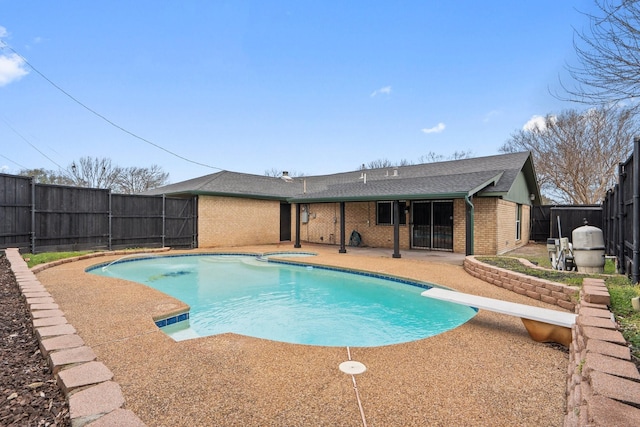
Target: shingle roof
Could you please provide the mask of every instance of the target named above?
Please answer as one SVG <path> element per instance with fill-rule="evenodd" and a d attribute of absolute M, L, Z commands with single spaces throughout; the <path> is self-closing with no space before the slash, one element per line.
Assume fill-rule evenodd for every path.
<path fill-rule="evenodd" d="M 507 154 L 426 164 L 364 170 L 327 175 L 299 177 L 286 180 L 279 178 L 224 171 L 150 190 L 144 194 L 184 195 L 193 194 L 224 195 L 242 197 L 287 200 L 293 202 L 366 200 L 431 198 L 436 197 L 462 197 L 482 190 L 480 195 L 498 195 L 507 193 L 522 170 L 531 188 L 538 192 L 533 166 L 529 152 Z"/>

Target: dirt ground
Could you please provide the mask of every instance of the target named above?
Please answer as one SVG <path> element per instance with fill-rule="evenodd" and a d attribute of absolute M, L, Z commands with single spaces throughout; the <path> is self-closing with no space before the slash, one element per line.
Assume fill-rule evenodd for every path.
<path fill-rule="evenodd" d="M 31 318 L 8 262 L 4 256 L 0 256 L 0 299 L 1 303 L 0 318 L 0 400 L 0 426 L 70 426 L 68 406 L 63 394 L 56 384 L 47 362 L 38 349 L 38 342 L 31 325 Z"/>

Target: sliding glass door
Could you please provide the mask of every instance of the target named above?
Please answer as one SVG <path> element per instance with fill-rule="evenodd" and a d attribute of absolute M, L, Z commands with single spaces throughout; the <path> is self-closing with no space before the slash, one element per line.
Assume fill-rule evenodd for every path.
<path fill-rule="evenodd" d="M 426 249 L 453 250 L 453 201 L 415 201 L 411 203 L 411 227 L 412 247 Z"/>

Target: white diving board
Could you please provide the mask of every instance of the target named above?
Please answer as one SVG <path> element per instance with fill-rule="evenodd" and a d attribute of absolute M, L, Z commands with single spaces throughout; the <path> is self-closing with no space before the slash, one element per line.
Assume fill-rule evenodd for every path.
<path fill-rule="evenodd" d="M 513 316 L 521 318 L 532 339 L 539 342 L 557 342 L 568 347 L 571 342 L 571 328 L 576 323 L 577 314 L 559 311 L 489 298 L 434 287 L 424 291 L 421 295 L 427 297 Z"/>

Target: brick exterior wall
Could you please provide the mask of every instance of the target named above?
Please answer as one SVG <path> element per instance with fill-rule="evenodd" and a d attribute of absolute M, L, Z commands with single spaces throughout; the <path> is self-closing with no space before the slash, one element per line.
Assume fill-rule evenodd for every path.
<path fill-rule="evenodd" d="M 204 248 L 226 246 L 236 246 L 279 243 L 280 239 L 280 202 L 276 201 L 228 197 L 200 196 L 198 203 L 198 246 Z"/>
<path fill-rule="evenodd" d="M 498 227 L 496 210 L 497 198 L 473 198 L 474 210 L 474 250 L 475 254 L 488 255 L 493 255 L 497 254 L 497 227 Z"/>
<path fill-rule="evenodd" d="M 520 240 L 516 240 L 516 218 L 517 204 L 515 203 L 502 200 L 497 200 L 497 223 L 501 225 L 498 229 L 497 240 L 497 253 L 502 254 L 523 245 L 523 242 L 528 242 L 530 233 L 530 206 L 526 205 L 522 205 L 521 230 Z"/>
<path fill-rule="evenodd" d="M 376 202 L 347 202 L 345 206 L 345 244 L 349 245 L 349 240 L 352 230 L 361 233 L 363 244 L 370 247 L 393 248 L 393 239 L 394 227 L 390 225 L 376 225 Z M 318 203 L 309 205 L 309 219 L 307 224 L 301 224 L 301 240 L 311 243 L 340 244 L 340 203 Z M 408 249 L 410 244 L 410 227 L 406 225 L 400 225 L 400 249 Z"/>
<path fill-rule="evenodd" d="M 198 233 L 199 247 L 238 246 L 260 244 L 271 244 L 280 242 L 280 201 L 275 201 L 230 197 L 200 196 L 198 206 Z M 515 241 L 516 204 L 496 198 L 477 198 L 473 200 L 475 208 L 474 251 L 476 255 L 496 255 L 526 244 L 529 237 L 529 206 L 523 205 L 522 214 L 522 240 Z M 393 248 L 394 240 L 394 227 L 390 225 L 376 225 L 376 202 L 367 202 L 346 202 L 345 207 L 345 244 L 349 244 L 350 235 L 353 230 L 361 233 L 363 244 L 370 247 Z M 300 238 L 302 242 L 340 245 L 340 203 L 316 203 L 304 205 L 308 210 L 308 222 L 300 224 Z M 466 207 L 464 199 L 454 199 L 453 204 L 453 252 L 466 253 Z M 400 249 L 407 250 L 411 245 L 411 224 L 402 224 L 400 228 Z M 291 205 L 291 238 L 295 240 L 295 205 Z"/>
<path fill-rule="evenodd" d="M 453 253 L 466 253 L 466 202 L 462 199 L 455 199 L 453 202 L 454 224 L 453 237 Z"/>
<path fill-rule="evenodd" d="M 529 241 L 530 231 L 530 206 L 522 204 L 521 233 L 520 240 L 516 240 L 516 217 L 517 203 L 495 198 L 477 198 L 473 200 L 475 208 L 474 218 L 475 222 L 474 233 L 474 251 L 476 255 L 495 255 L 504 253 L 524 245 Z"/>

